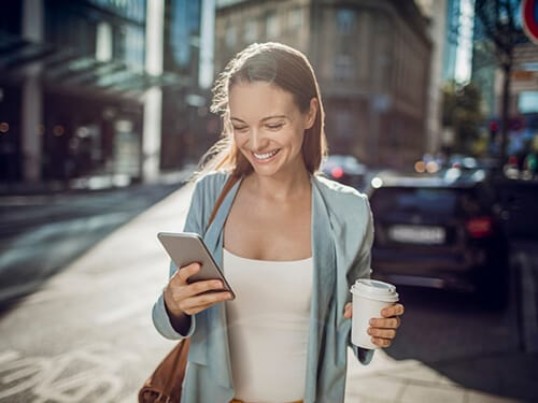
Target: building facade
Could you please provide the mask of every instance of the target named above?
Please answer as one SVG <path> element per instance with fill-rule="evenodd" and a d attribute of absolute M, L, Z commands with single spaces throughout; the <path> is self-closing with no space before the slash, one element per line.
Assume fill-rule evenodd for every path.
<path fill-rule="evenodd" d="M 169 0 L 24 0 L 6 2 L 0 14 L 0 179 L 3 183 L 38 182 L 80 183 L 101 177 L 119 184 L 153 180 L 163 168 L 176 168 L 182 161 L 181 152 L 175 152 L 182 132 L 163 133 L 172 116 L 183 110 L 184 99 L 169 95 L 199 89 L 199 44 L 203 1 Z M 185 40 L 198 46 L 179 46 Z"/>
<path fill-rule="evenodd" d="M 426 119 L 428 107 L 428 89 L 432 45 L 428 34 L 426 21 L 413 1 L 367 0 L 356 1 L 284 0 L 278 2 L 259 0 L 235 1 L 217 1 L 215 67 L 219 72 L 234 54 L 252 42 L 279 41 L 297 48 L 307 54 L 316 71 L 323 97 L 326 114 L 326 129 L 331 154 L 350 153 L 369 165 L 400 168 L 407 167 L 424 153 L 426 145 Z"/>

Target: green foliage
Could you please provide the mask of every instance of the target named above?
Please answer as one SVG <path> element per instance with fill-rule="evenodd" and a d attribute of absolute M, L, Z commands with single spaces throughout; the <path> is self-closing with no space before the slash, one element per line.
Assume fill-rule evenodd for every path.
<path fill-rule="evenodd" d="M 461 85 L 454 82 L 449 82 L 443 88 L 443 98 L 442 121 L 444 127 L 451 127 L 454 131 L 455 137 L 452 151 L 467 154 L 471 154 L 474 148 L 475 142 L 479 139 L 480 131 L 480 127 L 484 119 L 481 109 L 481 93 L 477 86 L 472 83 Z"/>

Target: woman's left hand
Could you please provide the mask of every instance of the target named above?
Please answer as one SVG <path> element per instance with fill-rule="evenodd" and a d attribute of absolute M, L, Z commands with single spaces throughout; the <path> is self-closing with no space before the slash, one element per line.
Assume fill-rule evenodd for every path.
<path fill-rule="evenodd" d="M 396 336 L 397 332 L 396 332 L 401 323 L 400 316 L 404 314 L 405 309 L 402 304 L 397 303 L 391 306 L 383 308 L 381 312 L 381 318 L 374 318 L 370 319 L 370 326 L 368 330 L 369 335 L 372 337 L 372 341 L 376 346 L 384 348 L 389 347 Z M 350 319 L 352 318 L 352 303 L 347 303 L 345 307 L 344 317 Z"/>

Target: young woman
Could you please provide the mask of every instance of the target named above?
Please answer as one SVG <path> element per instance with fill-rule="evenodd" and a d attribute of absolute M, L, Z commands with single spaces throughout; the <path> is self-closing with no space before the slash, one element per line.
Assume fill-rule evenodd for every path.
<path fill-rule="evenodd" d="M 220 76 L 214 88 L 213 111 L 221 114 L 224 126 L 223 139 L 211 153 L 212 160 L 197 180 L 184 230 L 201 234 L 237 295 L 233 302 L 228 292 L 217 292 L 222 286 L 219 281 L 206 281 L 189 284 L 187 279 L 201 269 L 198 264 L 191 264 L 178 270 L 172 266 L 170 281 L 154 307 L 153 316 L 155 327 L 165 337 L 172 339 L 192 338 L 182 398 L 183 403 L 256 402 L 344 402 L 347 346 L 353 347 L 357 358 L 366 365 L 374 352 L 350 345 L 350 329 L 352 316 L 350 286 L 358 278 L 370 276 L 370 250 L 373 238 L 372 218 L 367 199 L 357 191 L 315 175 L 326 151 L 322 100 L 313 70 L 305 55 L 296 50 L 278 43 L 252 44 L 235 57 Z M 396 304 L 372 318 L 369 332 L 376 346 L 387 348 L 395 337 L 404 309 L 401 304 Z M 225 197 L 209 227 L 209 216 L 225 184 L 231 178 L 237 180 Z"/>

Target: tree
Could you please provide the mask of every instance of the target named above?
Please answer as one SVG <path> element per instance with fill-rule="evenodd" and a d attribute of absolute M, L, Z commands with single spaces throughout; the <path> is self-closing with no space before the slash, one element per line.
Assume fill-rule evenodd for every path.
<path fill-rule="evenodd" d="M 454 82 L 449 82 L 443 88 L 443 126 L 450 127 L 454 130 L 454 142 L 452 151 L 465 154 L 471 154 L 475 144 L 479 137 L 480 131 L 480 126 L 484 118 L 481 112 L 481 95 L 479 89 L 473 84 L 460 85 Z"/>
<path fill-rule="evenodd" d="M 491 46 L 490 48 L 495 57 L 496 62 L 502 72 L 503 86 L 502 84 L 500 126 L 501 140 L 500 153 L 499 157 L 502 162 L 506 161 L 507 153 L 507 147 L 509 124 L 509 110 L 510 100 L 511 78 L 514 62 L 514 51 L 517 45 L 528 41 L 524 33 L 518 16 L 520 7 L 521 0 L 475 0 L 475 4 L 476 22 L 479 26 L 475 30 L 482 38 L 475 38 L 475 40 L 485 39 Z"/>

